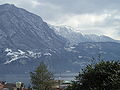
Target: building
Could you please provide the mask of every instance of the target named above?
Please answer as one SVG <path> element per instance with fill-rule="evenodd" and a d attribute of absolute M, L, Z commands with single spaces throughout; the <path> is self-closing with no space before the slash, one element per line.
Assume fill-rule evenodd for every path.
<path fill-rule="evenodd" d="M 0 84 L 0 90 L 17 90 L 16 84 L 12 83 L 8 83 L 1 81 Z M 20 90 L 28 90 L 24 88 L 23 89 L 24 85 L 23 82 L 22 84 L 21 82 Z"/>

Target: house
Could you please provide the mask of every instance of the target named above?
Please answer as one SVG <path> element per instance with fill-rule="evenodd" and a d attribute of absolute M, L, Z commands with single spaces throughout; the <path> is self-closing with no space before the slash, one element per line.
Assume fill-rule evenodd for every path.
<path fill-rule="evenodd" d="M 12 90 L 16 90 L 17 88 L 16 89 L 16 84 L 10 83 L 6 83 L 4 86 L 5 89 Z"/>
<path fill-rule="evenodd" d="M 55 84 L 52 88 L 55 90 L 64 90 L 73 83 L 70 81 L 58 80 L 55 81 L 56 85 Z"/>
<path fill-rule="evenodd" d="M 12 83 L 7 83 L 2 81 L 1 83 L 0 81 L 0 90 L 17 90 L 16 84 Z M 24 88 L 23 89 L 24 85 L 22 82 L 21 85 L 20 90 L 28 90 Z"/>
<path fill-rule="evenodd" d="M 0 90 L 3 90 L 4 86 L 4 84 L 0 82 Z"/>

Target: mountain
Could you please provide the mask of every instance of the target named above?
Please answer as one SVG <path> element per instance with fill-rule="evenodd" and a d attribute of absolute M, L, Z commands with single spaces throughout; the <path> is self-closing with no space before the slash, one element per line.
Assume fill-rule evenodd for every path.
<path fill-rule="evenodd" d="M 53 29 L 55 30 L 53 31 L 57 32 L 55 33 L 67 39 L 68 41 L 68 45 L 72 46 L 73 45 L 78 44 L 82 42 L 120 42 L 120 41 L 115 40 L 107 36 L 103 35 L 99 36 L 94 34 L 84 34 L 76 32 L 75 31 L 73 28 L 66 26 L 49 26 Z"/>
<path fill-rule="evenodd" d="M 50 48 L 51 49 L 59 48 L 63 46 L 65 42 L 63 41 L 61 37 L 55 34 L 53 30 L 48 27 L 47 23 L 44 22 L 40 17 L 25 10 L 20 8 L 17 8 L 16 6 L 8 4 L 3 4 L 5 5 L 0 5 L 0 43 L 0 48 L 11 48 L 15 49 L 17 48 L 26 50 L 33 49 L 38 49 L 42 50 Z"/>
<path fill-rule="evenodd" d="M 44 61 L 48 65 L 51 70 L 52 67 L 52 62 L 55 62 L 56 59 L 60 53 L 64 48 L 66 41 L 65 39 L 55 33 L 54 30 L 50 29 L 46 22 L 43 21 L 41 17 L 29 12 L 24 9 L 16 7 L 15 5 L 9 4 L 3 4 L 5 5 L 0 5 L 0 66 L 1 66 L 0 70 L 1 74 L 5 74 L 14 73 L 18 74 L 19 73 L 28 73 L 28 75 L 30 71 L 34 70 L 35 67 L 38 66 L 39 62 Z M 59 60 L 59 58 L 57 62 L 61 62 Z"/>

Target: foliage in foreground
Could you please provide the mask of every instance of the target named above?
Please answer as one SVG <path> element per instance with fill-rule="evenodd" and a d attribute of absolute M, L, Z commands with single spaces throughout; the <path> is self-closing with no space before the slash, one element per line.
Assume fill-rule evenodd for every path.
<path fill-rule="evenodd" d="M 38 90 L 51 90 L 52 87 L 54 83 L 53 82 L 54 78 L 53 80 L 53 74 L 52 73 L 48 71 L 47 67 L 42 61 L 35 71 L 30 73 L 31 81 L 33 88 L 33 89 Z"/>
<path fill-rule="evenodd" d="M 82 73 L 81 71 L 77 77 L 76 75 L 76 80 L 74 81 L 73 82 L 72 86 L 70 86 L 66 89 L 69 90 L 120 90 L 120 62 L 112 61 L 102 61 L 98 63 L 93 65 L 88 65 L 84 70 L 83 68 Z"/>

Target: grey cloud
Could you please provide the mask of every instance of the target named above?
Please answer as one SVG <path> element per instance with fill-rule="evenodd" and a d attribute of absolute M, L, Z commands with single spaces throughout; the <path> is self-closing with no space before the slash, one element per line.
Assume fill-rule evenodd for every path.
<path fill-rule="evenodd" d="M 56 5 L 60 5 L 63 9 L 63 12 L 66 13 L 78 13 L 76 14 L 81 13 L 95 13 L 93 12 L 97 13 L 95 12 L 100 12 L 104 10 L 109 10 L 116 9 L 120 10 L 120 6 L 119 3 L 120 5 L 120 0 L 39 0 L 37 1 L 44 2 L 48 2 Z"/>
<path fill-rule="evenodd" d="M 89 13 L 100 13 L 104 11 L 105 10 L 111 11 L 112 10 L 116 10 L 120 11 L 120 0 L 3 0 L 1 2 L 0 0 L 1 4 L 3 1 L 4 3 L 8 1 L 10 2 L 11 1 L 14 3 L 17 3 L 18 6 L 18 3 L 21 7 L 22 6 L 27 9 L 37 14 L 38 14 L 44 18 L 49 19 L 60 16 L 60 15 L 69 14 L 74 14 Z M 36 1 L 42 3 L 40 2 L 44 3 L 48 3 L 51 4 L 55 6 L 59 6 L 62 9 L 56 9 L 56 7 L 54 9 L 47 6 L 39 6 L 35 8 L 32 8 L 30 4 L 31 1 Z"/>

